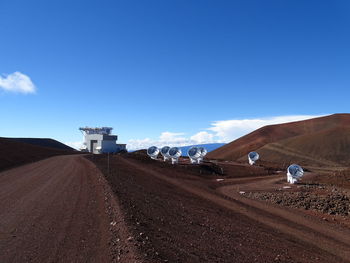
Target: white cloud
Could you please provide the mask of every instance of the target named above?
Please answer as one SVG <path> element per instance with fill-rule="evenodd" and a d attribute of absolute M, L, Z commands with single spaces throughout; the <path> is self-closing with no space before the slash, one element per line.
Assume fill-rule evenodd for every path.
<path fill-rule="evenodd" d="M 8 75 L 2 76 L 0 76 L 0 89 L 2 89 L 9 92 L 14 92 L 27 94 L 28 93 L 35 93 L 36 89 L 36 87 L 28 76 L 19 72 L 15 72 L 13 73 Z"/>
<path fill-rule="evenodd" d="M 166 131 L 161 133 L 158 139 L 154 140 L 149 138 L 141 139 L 137 139 L 129 140 L 127 144 L 127 149 L 130 150 L 144 149 L 154 145 L 154 146 L 161 147 L 165 145 L 172 146 L 183 146 L 191 144 L 194 144 L 192 140 L 185 137 L 183 137 L 184 133 L 175 133 Z"/>
<path fill-rule="evenodd" d="M 214 135 L 205 131 L 201 131 L 194 135 L 189 138 L 193 141 L 196 141 L 198 145 L 199 144 L 210 143 L 214 142 Z"/>
<path fill-rule="evenodd" d="M 83 142 L 81 141 L 77 141 L 79 142 L 65 142 L 63 143 L 77 150 L 81 150 L 80 149 L 83 144 Z"/>
<path fill-rule="evenodd" d="M 127 145 L 126 145 L 128 150 L 133 150 L 144 149 L 149 147 L 153 145 L 155 145 L 156 141 L 149 138 L 144 138 L 146 139 L 132 139 L 128 141 Z"/>
<path fill-rule="evenodd" d="M 162 132 L 159 138 L 161 142 L 171 142 L 169 143 L 176 142 L 180 142 L 186 139 L 183 137 L 178 137 L 184 135 L 184 133 L 178 133 L 166 132 Z"/>
<path fill-rule="evenodd" d="M 237 119 L 231 120 L 218 121 L 211 123 L 212 127 L 208 128 L 208 130 L 214 132 L 215 136 L 219 138 L 220 141 L 225 142 L 229 142 L 234 140 L 255 130 L 264 126 L 275 124 L 279 124 L 284 123 L 304 120 L 312 118 L 320 117 L 320 115 L 314 116 L 316 115 L 290 115 L 288 116 L 278 116 L 266 118 L 246 119 L 240 119 L 242 120 Z"/>
<path fill-rule="evenodd" d="M 244 119 L 237 119 L 220 121 L 216 121 L 211 124 L 212 127 L 207 128 L 206 131 L 201 131 L 187 138 L 184 133 L 162 132 L 158 139 L 149 139 L 151 138 L 129 140 L 127 147 L 130 150 L 144 149 L 154 145 L 160 147 L 165 145 L 172 146 L 181 146 L 201 144 L 221 142 L 227 143 L 232 141 L 257 129 L 267 125 L 278 124 L 309 119 L 312 118 L 320 117 L 320 115 L 292 115 L 287 116 L 278 116 L 266 118 Z"/>

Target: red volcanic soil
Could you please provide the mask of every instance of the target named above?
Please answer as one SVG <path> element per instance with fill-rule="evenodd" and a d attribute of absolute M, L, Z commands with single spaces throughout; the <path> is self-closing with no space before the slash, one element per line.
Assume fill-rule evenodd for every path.
<path fill-rule="evenodd" d="M 74 154 L 78 152 L 71 148 L 54 140 L 50 139 L 42 139 L 20 138 L 0 138 L 0 171 L 43 159 L 53 156 L 68 154 Z"/>
<path fill-rule="evenodd" d="M 263 160 L 284 165 L 295 162 L 302 165 L 313 166 L 324 166 L 333 167 L 350 165 L 350 153 L 348 149 L 350 148 L 350 114 L 336 114 L 328 116 L 302 121 L 294 122 L 283 124 L 266 126 L 240 138 L 209 153 L 207 157 L 213 159 L 236 160 L 246 160 L 246 155 L 251 151 L 258 151 Z"/>
<path fill-rule="evenodd" d="M 266 203 L 246 198 L 238 192 L 246 187 L 250 190 L 261 187 L 265 191 L 276 185 L 280 187 L 285 175 L 267 175 L 265 168 L 218 162 L 217 166 L 226 165 L 226 174 L 211 172 L 203 166 L 211 167 L 211 163 L 189 169 L 184 160 L 178 165 L 173 166 L 170 164 L 152 160 L 141 154 L 111 155 L 109 162 L 106 156 L 94 156 L 90 158 L 101 169 L 120 203 L 128 227 L 132 233 L 137 249 L 144 258 L 144 262 L 347 262 L 350 257 L 350 229 L 337 228 L 322 220 L 322 217 L 311 217 L 280 207 L 275 207 Z"/>

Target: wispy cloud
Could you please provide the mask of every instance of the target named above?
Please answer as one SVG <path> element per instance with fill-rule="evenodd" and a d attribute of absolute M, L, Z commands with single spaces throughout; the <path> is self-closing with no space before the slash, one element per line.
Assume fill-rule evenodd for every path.
<path fill-rule="evenodd" d="M 195 141 L 198 144 L 210 143 L 215 142 L 214 137 L 214 135 L 205 131 L 201 131 L 190 137 L 191 141 Z"/>
<path fill-rule="evenodd" d="M 172 146 L 180 146 L 200 144 L 213 143 L 219 142 L 222 143 L 228 143 L 257 129 L 267 125 L 271 125 L 304 120 L 319 117 L 322 115 L 287 115 L 289 116 L 277 116 L 264 118 L 244 119 L 237 119 L 217 121 L 213 122 L 210 127 L 191 136 L 187 136 L 183 133 L 162 132 L 158 139 L 152 139 L 148 138 L 140 139 L 133 139 L 128 141 L 127 147 L 129 150 L 144 149 L 154 145 L 160 147 L 165 145 Z"/>
<path fill-rule="evenodd" d="M 153 145 L 156 146 L 160 147 L 165 145 L 172 146 L 182 146 L 191 144 L 195 144 L 195 142 L 189 138 L 184 137 L 185 133 L 175 133 L 166 131 L 161 133 L 158 139 L 152 139 L 148 138 L 140 139 L 135 139 L 129 140 L 127 144 L 127 148 L 130 150 L 134 150 L 147 148 Z"/>
<path fill-rule="evenodd" d="M 81 146 L 82 148 L 83 143 L 82 141 L 79 141 L 75 142 L 65 142 L 63 143 L 77 150 L 80 150 Z"/>
<path fill-rule="evenodd" d="M 229 142 L 255 130 L 264 126 L 284 123 L 309 119 L 319 117 L 322 115 L 289 115 L 287 116 L 278 116 L 265 118 L 243 119 L 236 119 L 230 120 L 216 121 L 212 123 L 212 127 L 208 128 L 208 130 L 214 133 L 215 137 L 219 138 L 223 142 Z"/>
<path fill-rule="evenodd" d="M 7 75 L 0 76 L 0 89 L 1 89 L 8 92 L 23 93 L 23 94 L 34 93 L 36 92 L 36 88 L 34 84 L 31 80 L 29 76 L 26 75 L 19 72 L 14 72 L 14 73 Z"/>

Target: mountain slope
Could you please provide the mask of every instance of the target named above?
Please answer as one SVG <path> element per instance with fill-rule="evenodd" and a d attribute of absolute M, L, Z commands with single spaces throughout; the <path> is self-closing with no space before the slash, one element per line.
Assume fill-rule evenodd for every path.
<path fill-rule="evenodd" d="M 278 163 L 294 161 L 309 165 L 326 165 L 332 166 L 345 165 L 349 164 L 350 154 L 350 123 L 350 114 L 335 114 L 328 116 L 302 121 L 276 125 L 265 126 L 222 147 L 208 154 L 208 158 L 231 160 L 243 160 L 250 151 L 257 150 L 263 159 L 269 161 Z"/>
<path fill-rule="evenodd" d="M 311 134 L 302 135 L 280 141 L 276 143 L 271 143 L 264 146 L 258 150 L 261 155 L 276 163 L 281 163 L 283 158 L 285 160 L 291 160 L 288 162 L 297 162 L 302 165 L 325 166 L 346 166 L 350 165 L 350 127 L 343 127 L 339 128 L 336 128 Z"/>
<path fill-rule="evenodd" d="M 33 162 L 53 156 L 60 155 L 69 154 L 73 154 L 78 153 L 78 151 L 66 149 L 60 149 L 40 146 L 22 142 L 16 139 L 8 138 L 0 138 L 0 171 L 28 163 Z"/>
<path fill-rule="evenodd" d="M 56 140 L 55 140 L 48 138 L 9 138 L 9 139 L 25 143 L 39 146 L 52 148 L 66 150 L 76 150 L 72 148 Z"/>

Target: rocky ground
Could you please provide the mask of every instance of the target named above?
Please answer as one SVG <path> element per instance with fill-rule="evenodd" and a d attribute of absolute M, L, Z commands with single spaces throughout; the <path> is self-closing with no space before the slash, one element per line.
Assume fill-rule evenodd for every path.
<path fill-rule="evenodd" d="M 288 191 L 266 192 L 251 192 L 246 194 L 247 197 L 271 202 L 275 204 L 291 207 L 297 208 L 301 208 L 307 210 L 314 210 L 331 215 L 339 215 L 346 216 L 350 215 L 350 195 L 346 192 L 339 190 L 336 188 L 326 188 L 322 186 L 310 186 L 306 185 L 306 186 L 299 187 L 300 191 Z"/>

